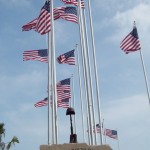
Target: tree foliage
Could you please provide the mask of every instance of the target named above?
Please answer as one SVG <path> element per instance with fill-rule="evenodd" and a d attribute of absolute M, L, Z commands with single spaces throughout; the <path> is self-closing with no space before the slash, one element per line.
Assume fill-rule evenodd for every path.
<path fill-rule="evenodd" d="M 0 149 L 4 150 L 5 149 L 5 145 L 6 145 L 6 149 L 9 150 L 13 144 L 14 145 L 16 144 L 14 143 L 19 143 L 19 141 L 17 137 L 15 136 L 13 137 L 11 141 L 6 143 L 2 141 L 2 136 L 4 135 L 5 137 L 5 127 L 4 129 L 5 124 L 4 123 L 0 123 Z"/>

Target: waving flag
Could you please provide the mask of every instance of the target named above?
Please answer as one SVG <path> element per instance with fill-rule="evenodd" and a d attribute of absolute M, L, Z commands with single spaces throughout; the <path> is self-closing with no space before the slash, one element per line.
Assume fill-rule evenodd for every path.
<path fill-rule="evenodd" d="M 61 7 L 55 8 L 62 11 L 59 13 L 59 18 L 69 21 L 73 22 L 78 23 L 77 10 L 75 7 L 67 6 L 69 7 Z"/>
<path fill-rule="evenodd" d="M 60 91 L 64 90 L 69 91 L 70 91 L 70 78 L 68 78 L 63 80 L 62 80 L 57 83 L 57 90 Z"/>
<path fill-rule="evenodd" d="M 63 54 L 58 57 L 57 58 L 58 63 L 60 64 L 64 64 L 65 63 L 71 65 L 75 65 L 75 53 L 74 55 L 75 50 L 72 50 L 68 52 Z"/>
<path fill-rule="evenodd" d="M 133 52 L 141 49 L 140 43 L 138 35 L 136 26 L 134 25 L 133 29 L 123 40 L 120 45 L 120 48 L 127 54 L 131 52 Z"/>
<path fill-rule="evenodd" d="M 45 98 L 45 99 L 38 102 L 33 105 L 36 107 L 40 107 L 49 105 L 48 104 L 48 98 Z"/>
<path fill-rule="evenodd" d="M 70 78 L 68 78 L 63 80 L 62 80 L 57 83 L 57 95 L 58 101 L 62 101 L 62 100 L 71 98 L 71 95 L 70 90 L 71 92 L 70 87 Z"/>
<path fill-rule="evenodd" d="M 111 138 L 115 139 L 119 138 L 117 136 L 117 131 L 115 130 L 105 129 L 105 135 Z"/>
<path fill-rule="evenodd" d="M 42 35 L 48 33 L 51 29 L 50 13 L 50 0 L 47 0 L 44 5 L 41 9 L 40 13 L 38 17 L 32 21 L 31 21 L 23 26 L 22 27 L 22 31 L 27 31 L 32 30 L 32 29 L 36 31 Z"/>
<path fill-rule="evenodd" d="M 100 124 L 96 124 L 96 133 L 101 133 L 101 127 Z M 93 131 L 95 134 L 95 127 L 93 125 Z M 104 132 L 102 130 L 102 134 L 104 134 Z M 102 128 L 103 129 L 103 126 Z"/>
<path fill-rule="evenodd" d="M 28 31 L 33 29 L 34 30 L 42 35 L 48 33 L 51 29 L 51 23 L 50 16 L 51 18 L 50 9 L 50 1 L 46 1 L 44 6 L 43 6 L 39 15 L 37 18 L 22 26 L 22 31 Z M 77 11 L 75 7 L 58 7 L 53 9 L 54 16 L 54 20 L 58 20 L 57 19 L 61 18 L 65 20 L 73 22 L 78 23 Z"/>
<path fill-rule="evenodd" d="M 68 108 L 69 106 L 69 99 L 65 99 L 61 101 L 58 101 L 57 106 L 63 108 Z M 45 99 L 38 102 L 33 105 L 36 107 L 36 108 L 46 106 L 48 105 L 48 98 L 45 98 Z M 52 100 L 51 103 L 52 105 Z"/>
<path fill-rule="evenodd" d="M 69 106 L 69 99 L 71 98 L 70 87 L 70 78 L 68 78 L 63 80 L 62 80 L 57 83 L 57 103 L 58 107 L 68 108 Z M 48 98 L 44 98 L 46 99 L 40 101 L 33 105 L 36 107 L 40 107 L 48 105 Z"/>
<path fill-rule="evenodd" d="M 59 101 L 57 102 L 57 106 L 63 108 L 68 108 L 69 106 L 69 99 L 65 99 L 61 101 Z"/>
<path fill-rule="evenodd" d="M 100 130 L 100 124 L 96 124 L 96 132 L 99 133 L 100 133 L 101 128 Z"/>
<path fill-rule="evenodd" d="M 55 7 L 53 11 L 54 13 L 54 20 L 59 19 L 60 18 L 60 14 L 63 13 L 64 13 L 66 7 L 56 7 L 56 9 Z"/>
<path fill-rule="evenodd" d="M 36 31 L 40 33 L 41 34 L 45 34 L 49 32 L 51 28 L 50 15 L 50 1 L 48 1 L 50 0 L 46 1 L 44 6 L 42 8 L 39 16 L 37 22 L 36 27 Z"/>
<path fill-rule="evenodd" d="M 57 100 L 60 101 L 64 100 L 65 99 L 71 98 L 71 94 L 70 91 L 66 90 L 61 90 L 63 91 L 57 91 Z"/>
<path fill-rule="evenodd" d="M 60 0 L 66 4 L 72 4 L 76 6 L 78 6 L 78 0 Z M 81 0 L 81 6 L 84 7 L 84 0 Z"/>
<path fill-rule="evenodd" d="M 22 31 L 28 31 L 34 29 L 35 31 L 37 22 L 38 19 L 37 18 L 33 20 L 26 24 L 27 25 L 22 26 Z"/>
<path fill-rule="evenodd" d="M 48 60 L 48 57 L 47 59 L 48 55 L 48 51 L 47 53 L 48 50 L 46 49 L 43 49 L 39 50 L 32 50 L 24 51 L 23 54 L 23 61 L 34 60 L 41 61 L 42 62 L 46 62 L 47 64 Z"/>

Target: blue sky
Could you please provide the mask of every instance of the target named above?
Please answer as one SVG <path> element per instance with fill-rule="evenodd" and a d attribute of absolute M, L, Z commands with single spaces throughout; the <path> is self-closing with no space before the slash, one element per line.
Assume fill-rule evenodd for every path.
<path fill-rule="evenodd" d="M 96 50 L 101 102 L 101 112 L 104 119 L 104 127 L 111 129 L 117 129 L 119 137 L 120 150 L 125 150 L 130 149 L 134 150 L 149 149 L 150 147 L 149 141 L 150 137 L 150 121 L 149 117 L 150 111 L 150 107 L 147 96 L 143 72 L 140 57 L 140 53 L 136 52 L 126 55 L 119 48 L 121 40 L 132 30 L 134 20 L 136 23 L 137 27 L 142 49 L 148 81 L 150 83 L 150 61 L 149 57 L 150 53 L 149 48 L 150 22 L 149 18 L 150 14 L 150 2 L 147 0 L 136 0 L 132 1 L 122 0 L 121 2 L 116 0 L 98 0 L 96 1 L 91 1 Z M 6 134 L 4 140 L 6 142 L 10 140 L 15 134 L 21 142 L 11 149 L 13 150 L 28 149 L 37 150 L 41 144 L 47 144 L 47 107 L 35 108 L 33 104 L 47 96 L 47 64 L 35 61 L 29 61 L 23 62 L 22 55 L 24 50 L 41 49 L 47 47 L 47 37 L 40 35 L 34 31 L 22 32 L 21 27 L 28 22 L 36 18 L 44 2 L 40 0 L 8 0 L 10 1 L 0 0 L 0 16 L 1 20 L 0 27 L 0 67 L 1 71 L 0 76 L 0 122 L 5 122 Z M 55 25 L 56 57 L 61 54 L 74 48 L 79 41 L 79 34 L 78 25 L 74 23 L 61 20 L 56 20 Z M 75 86 L 74 92 L 77 106 L 79 106 L 79 91 L 77 73 L 77 66 L 61 65 L 57 64 L 57 81 L 67 78 L 74 74 Z M 58 109 L 59 135 L 59 143 L 68 143 L 70 134 L 69 119 L 66 115 L 66 109 Z M 78 142 L 82 142 L 81 125 L 81 112 L 79 107 L 76 109 Z M 113 149 L 118 150 L 117 141 L 109 138 L 106 141 Z M 58 0 L 54 0 L 55 7 L 64 5 Z"/>

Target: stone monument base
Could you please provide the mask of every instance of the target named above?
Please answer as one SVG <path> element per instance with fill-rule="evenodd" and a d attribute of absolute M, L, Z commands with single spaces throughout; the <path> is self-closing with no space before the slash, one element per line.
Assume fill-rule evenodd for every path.
<path fill-rule="evenodd" d="M 67 144 L 59 144 L 45 145 L 40 145 L 40 150 L 112 150 L 112 148 L 108 145 L 94 145 L 96 146 L 92 145 L 88 145 L 85 143 L 69 143 Z"/>

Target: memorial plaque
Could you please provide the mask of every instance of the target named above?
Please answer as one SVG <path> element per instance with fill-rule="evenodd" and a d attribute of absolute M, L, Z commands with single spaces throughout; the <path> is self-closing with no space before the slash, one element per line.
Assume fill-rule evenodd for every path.
<path fill-rule="evenodd" d="M 79 143 L 81 144 L 77 143 L 71 143 L 67 144 L 60 144 L 46 145 L 42 145 L 40 146 L 40 150 L 112 150 L 112 148 L 108 145 L 88 145 L 85 143 Z"/>

